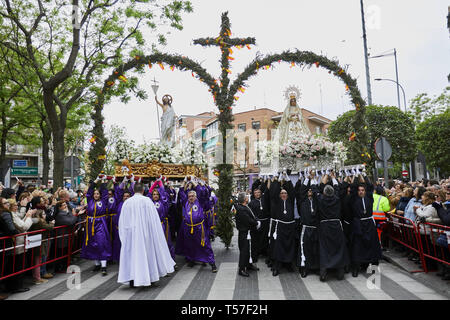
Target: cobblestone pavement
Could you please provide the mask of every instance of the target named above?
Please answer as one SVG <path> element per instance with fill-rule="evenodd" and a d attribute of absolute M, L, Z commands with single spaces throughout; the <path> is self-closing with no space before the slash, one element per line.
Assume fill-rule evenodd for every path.
<path fill-rule="evenodd" d="M 273 277 L 269 268 L 261 261 L 257 264 L 261 271 L 256 272 L 252 271 L 248 278 L 237 275 L 238 265 L 237 230 L 230 249 L 226 250 L 218 238 L 213 244 L 218 272 L 213 274 L 209 265 L 198 264 L 191 268 L 187 267 L 183 257 L 176 256 L 179 270 L 167 277 L 161 278 L 157 284 L 149 287 L 131 288 L 127 285 L 117 283 L 118 264 L 108 265 L 108 276 L 92 272 L 93 262 L 80 259 L 73 263 L 81 269 L 81 285 L 79 289 L 75 288 L 69 289 L 68 283 L 74 283 L 69 279 L 75 275 L 59 273 L 47 283 L 36 285 L 26 282 L 32 290 L 24 293 L 11 295 L 8 300 L 145 300 L 290 300 L 446 300 L 450 299 L 449 282 L 440 281 L 437 286 L 431 286 L 420 278 L 384 261 L 380 262 L 380 274 L 371 275 L 361 273 L 356 279 L 347 273 L 344 280 L 338 281 L 331 273 L 327 282 L 320 282 L 318 275 L 311 274 L 302 279 L 297 272 L 289 272 L 282 269 L 279 276 Z"/>

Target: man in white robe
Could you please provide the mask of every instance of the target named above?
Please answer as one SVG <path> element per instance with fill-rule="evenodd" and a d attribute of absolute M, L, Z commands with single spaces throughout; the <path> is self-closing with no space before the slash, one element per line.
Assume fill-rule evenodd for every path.
<path fill-rule="evenodd" d="M 172 258 L 162 229 L 160 219 L 157 210 L 150 198 L 143 196 L 144 187 L 141 183 L 137 183 L 134 188 L 135 195 L 124 202 L 118 224 L 121 245 L 119 272 L 118 279 L 118 283 L 130 284 L 130 287 L 139 286 L 149 286 L 169 273 L 174 272 L 174 268 L 175 262 Z"/>

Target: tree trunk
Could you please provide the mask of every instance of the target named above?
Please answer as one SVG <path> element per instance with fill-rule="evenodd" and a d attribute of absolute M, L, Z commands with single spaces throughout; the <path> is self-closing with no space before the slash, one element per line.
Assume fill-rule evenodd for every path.
<path fill-rule="evenodd" d="M 56 190 L 59 187 L 63 187 L 64 173 L 64 158 L 65 154 L 64 149 L 64 130 L 53 130 L 53 186 Z"/>
<path fill-rule="evenodd" d="M 48 122 L 50 125 L 51 130 L 53 139 L 53 188 L 56 189 L 59 187 L 63 187 L 64 173 L 64 157 L 65 153 L 64 142 L 64 136 L 66 125 L 67 112 L 66 108 L 59 106 L 60 112 L 59 116 L 56 112 L 56 108 L 54 104 L 53 95 L 54 89 L 48 89 L 44 88 L 44 104 L 48 118 Z"/>
<path fill-rule="evenodd" d="M 42 183 L 44 185 L 48 185 L 49 176 L 50 162 L 49 152 L 50 152 L 49 144 L 51 137 L 51 131 L 48 124 L 46 124 L 44 119 L 41 120 L 43 120 L 40 125 L 42 134 L 42 154 L 43 162 Z"/>
<path fill-rule="evenodd" d="M 2 164 L 6 158 L 6 141 L 8 130 L 6 126 L 4 126 L 1 132 L 0 143 L 0 149 L 1 147 L 0 154 L 0 164 Z"/>

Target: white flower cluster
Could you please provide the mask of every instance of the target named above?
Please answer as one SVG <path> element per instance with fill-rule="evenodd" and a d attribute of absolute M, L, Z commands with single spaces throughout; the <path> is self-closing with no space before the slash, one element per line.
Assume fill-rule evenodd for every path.
<path fill-rule="evenodd" d="M 174 150 L 178 163 L 187 164 L 194 164 L 204 168 L 207 164 L 206 159 L 202 151 L 202 147 L 198 144 L 191 138 L 185 141 L 183 147 L 177 146 Z"/>
<path fill-rule="evenodd" d="M 135 163 L 149 163 L 153 161 L 164 163 L 176 163 L 177 159 L 172 150 L 168 145 L 164 144 L 159 144 L 151 142 L 152 143 L 145 143 L 140 145 L 135 148 L 131 156 L 130 162 Z"/>
<path fill-rule="evenodd" d="M 116 143 L 115 148 L 112 152 L 112 159 L 117 162 L 119 162 L 125 159 L 129 159 L 134 153 L 135 147 L 135 143 L 133 140 L 129 140 L 119 139 Z"/>
<path fill-rule="evenodd" d="M 275 147 L 273 142 L 271 141 L 259 141 L 258 146 L 261 164 L 264 165 L 270 164 L 272 162 L 274 155 L 274 151 Z"/>
<path fill-rule="evenodd" d="M 344 162 L 347 158 L 347 151 L 342 142 L 333 143 L 327 138 L 322 136 L 306 135 L 300 135 L 292 138 L 289 142 L 279 146 L 279 155 L 281 159 L 291 158 L 312 161 L 320 159 L 321 160 L 336 160 Z M 277 151 L 273 142 L 269 141 L 264 141 L 259 144 L 260 159 L 262 164 L 269 163 L 273 160 L 274 155 Z"/>
<path fill-rule="evenodd" d="M 193 140 L 189 139 L 185 143 L 183 147 L 178 146 L 173 148 L 165 144 L 153 143 L 155 142 L 146 143 L 135 146 L 134 141 L 124 140 L 119 140 L 116 144 L 116 148 L 113 152 L 113 156 L 112 157 L 114 161 L 119 162 L 125 159 L 132 163 L 151 163 L 153 160 L 161 163 L 182 164 L 193 164 L 205 167 L 207 163 L 205 157 L 202 152 L 201 146 L 197 146 Z"/>

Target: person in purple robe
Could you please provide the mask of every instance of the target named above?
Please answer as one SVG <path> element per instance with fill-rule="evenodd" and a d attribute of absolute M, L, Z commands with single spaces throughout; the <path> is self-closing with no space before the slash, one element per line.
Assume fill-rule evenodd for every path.
<path fill-rule="evenodd" d="M 153 183 L 149 190 L 147 195 L 153 202 L 158 212 L 161 222 L 162 227 L 167 243 L 171 255 L 174 261 L 175 259 L 175 249 L 172 242 L 170 232 L 170 228 L 168 220 L 169 203 L 169 199 L 168 195 L 165 190 L 164 186 L 160 178 Z M 174 268 L 177 269 L 177 267 L 175 264 Z"/>
<path fill-rule="evenodd" d="M 87 212 L 85 232 L 85 238 L 82 245 L 81 258 L 87 259 L 96 261 L 95 262 L 94 272 L 101 271 L 103 276 L 107 275 L 106 262 L 111 259 L 112 254 L 112 250 L 108 225 L 108 217 L 107 213 L 108 199 L 108 191 L 106 187 L 106 183 L 102 181 L 99 191 L 94 186 L 100 181 L 100 177 L 91 182 L 86 195 L 87 203 Z"/>
<path fill-rule="evenodd" d="M 207 192 L 205 187 L 198 184 L 191 178 L 190 182 L 185 181 L 180 189 L 178 194 L 182 208 L 182 222 L 178 233 L 175 254 L 185 256 L 189 267 L 193 267 L 196 261 L 211 265 L 213 273 L 217 272 L 217 268 L 215 264 L 214 254 L 211 245 L 209 236 L 210 232 L 210 224 L 207 218 L 206 211 L 208 207 L 209 198 L 207 196 Z"/>
<path fill-rule="evenodd" d="M 178 213 L 177 208 L 177 194 L 170 181 L 167 181 L 165 185 L 165 190 L 168 195 L 169 201 L 169 205 L 168 218 L 170 234 L 170 235 L 173 241 L 174 240 L 178 229 L 177 226 L 179 227 L 179 221 L 180 219 L 177 214 Z"/>
<path fill-rule="evenodd" d="M 127 190 L 128 178 L 125 176 L 121 184 L 116 183 L 114 187 L 114 211 L 110 215 L 110 234 L 112 245 L 112 261 L 120 262 L 120 254 L 121 244 L 118 229 L 118 224 L 122 207 L 124 202 L 128 199 L 134 194 L 133 190 L 135 183 L 134 179 L 131 180 L 130 186 Z"/>
<path fill-rule="evenodd" d="M 207 203 L 207 210 L 206 212 L 208 216 L 209 226 L 210 224 L 209 231 L 209 237 L 213 242 L 215 238 L 214 229 L 216 226 L 216 222 L 217 202 L 217 198 L 213 191 L 213 190 L 210 186 L 205 184 L 206 192 L 208 193 L 204 195 L 207 196 L 209 200 Z"/>

